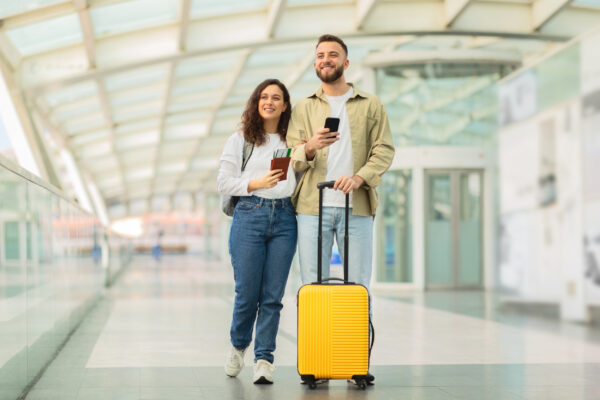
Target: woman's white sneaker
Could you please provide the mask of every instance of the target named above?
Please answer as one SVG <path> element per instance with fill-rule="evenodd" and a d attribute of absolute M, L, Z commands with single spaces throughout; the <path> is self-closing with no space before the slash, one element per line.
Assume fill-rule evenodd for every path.
<path fill-rule="evenodd" d="M 273 379 L 272 374 L 275 368 L 271 363 L 265 360 L 261 359 L 254 364 L 254 373 L 253 380 L 254 384 L 273 384 Z"/>
<path fill-rule="evenodd" d="M 225 371 L 228 376 L 233 377 L 237 376 L 240 372 L 244 366 L 244 356 L 246 349 L 242 350 L 239 350 L 234 347 L 232 347 L 227 357 L 225 367 Z"/>

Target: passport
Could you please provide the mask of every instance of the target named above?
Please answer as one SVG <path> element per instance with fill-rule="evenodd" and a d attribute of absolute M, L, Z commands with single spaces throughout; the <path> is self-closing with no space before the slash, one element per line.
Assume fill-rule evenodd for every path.
<path fill-rule="evenodd" d="M 279 180 L 281 181 L 287 179 L 287 174 L 291 157 L 282 157 L 278 158 L 273 158 L 271 161 L 271 165 L 270 169 L 272 170 L 276 169 L 280 169 L 284 172 L 282 176 Z"/>

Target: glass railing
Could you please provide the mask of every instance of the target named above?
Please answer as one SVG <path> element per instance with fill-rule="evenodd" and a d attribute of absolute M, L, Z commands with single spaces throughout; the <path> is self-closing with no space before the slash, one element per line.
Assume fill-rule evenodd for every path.
<path fill-rule="evenodd" d="M 105 285 L 129 260 L 130 252 L 124 239 L 107 236 L 104 228 L 94 216 L 84 211 L 75 203 L 63 197 L 59 191 L 4 158 L 0 158 L 0 399 L 17 399 L 52 358 L 61 345 L 103 293 Z M 109 246 L 120 251 L 111 257 L 106 253 Z"/>

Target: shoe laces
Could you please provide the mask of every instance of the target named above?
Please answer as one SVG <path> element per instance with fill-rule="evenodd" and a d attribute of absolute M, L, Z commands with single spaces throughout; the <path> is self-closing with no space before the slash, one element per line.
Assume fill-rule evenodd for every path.
<path fill-rule="evenodd" d="M 260 359 L 262 360 L 258 360 L 256 364 L 256 370 L 258 371 L 261 369 L 266 369 L 271 372 L 273 372 L 275 368 L 274 367 L 270 362 Z"/>
<path fill-rule="evenodd" d="M 240 366 L 243 359 L 244 352 L 233 348 L 230 353 L 229 361 L 237 363 Z"/>

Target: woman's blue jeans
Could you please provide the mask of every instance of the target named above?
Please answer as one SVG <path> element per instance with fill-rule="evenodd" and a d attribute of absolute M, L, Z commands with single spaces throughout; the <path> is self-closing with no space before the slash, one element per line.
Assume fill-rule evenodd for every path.
<path fill-rule="evenodd" d="M 234 271 L 235 287 L 235 296 L 233 316 L 230 332 L 231 342 L 234 347 L 240 350 L 250 346 L 253 328 L 256 321 L 256 330 L 254 346 L 255 360 L 263 359 L 272 363 L 274 359 L 273 354 L 276 347 L 276 340 L 284 292 L 297 242 L 297 225 L 295 211 L 289 198 L 279 199 L 266 199 L 254 196 L 241 197 L 235 208 L 229 239 L 229 250 Z"/>

